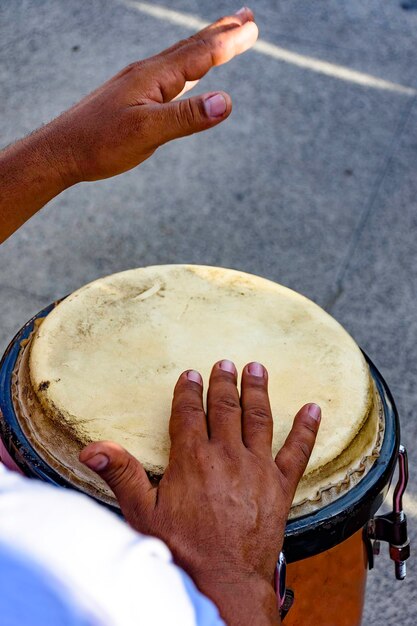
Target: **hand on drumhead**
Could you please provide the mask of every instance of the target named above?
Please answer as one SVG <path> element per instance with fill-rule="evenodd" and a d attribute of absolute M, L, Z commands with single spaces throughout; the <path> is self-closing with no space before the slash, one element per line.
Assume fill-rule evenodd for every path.
<path fill-rule="evenodd" d="M 152 486 L 141 464 L 117 444 L 105 442 L 91 444 L 81 452 L 80 459 L 103 478 L 115 493 L 127 521 L 138 531 L 160 537 L 170 548 L 177 563 L 189 573 L 200 588 L 217 603 L 228 624 L 277 623 L 275 598 L 272 586 L 274 570 L 283 541 L 287 517 L 297 485 L 306 467 L 313 448 L 320 421 L 320 408 L 314 404 L 305 405 L 297 414 L 290 434 L 274 461 L 271 451 L 273 425 L 267 389 L 268 375 L 264 367 L 256 363 L 249 364 L 243 370 L 240 398 L 237 387 L 237 372 L 231 361 L 222 361 L 213 366 L 207 396 L 207 413 L 203 408 L 203 381 L 197 371 L 184 372 L 179 379 L 174 391 L 170 424 L 171 450 L 169 464 L 157 488 Z M 260 621 L 260 605 L 271 617 L 271 621 Z"/>

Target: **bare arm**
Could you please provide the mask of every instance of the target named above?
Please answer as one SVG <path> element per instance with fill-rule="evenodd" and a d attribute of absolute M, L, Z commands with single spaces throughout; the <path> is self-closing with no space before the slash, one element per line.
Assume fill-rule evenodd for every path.
<path fill-rule="evenodd" d="M 0 152 L 0 243 L 8 237 L 50 200 L 67 188 L 79 182 L 96 180 L 113 176 L 133 168 L 151 156 L 156 149 L 168 141 L 213 127 L 227 118 L 231 111 L 231 99 L 225 92 L 213 92 L 182 100 L 176 99 L 191 88 L 213 67 L 227 62 L 253 45 L 258 32 L 250 9 L 244 9 L 237 14 L 223 18 L 198 33 L 151 58 L 131 64 L 66 112 L 36 132 Z"/>

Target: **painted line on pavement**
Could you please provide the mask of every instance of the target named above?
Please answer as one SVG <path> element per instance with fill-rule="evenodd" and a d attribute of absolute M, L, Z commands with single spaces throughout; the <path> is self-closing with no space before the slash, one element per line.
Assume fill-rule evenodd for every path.
<path fill-rule="evenodd" d="M 291 51 L 259 38 L 254 46 L 253 50 L 268 57 L 308 70 L 334 78 L 366 87 L 412 96 L 417 93 L 415 89 L 385 80 L 342 66 Z M 123 4 L 150 16 L 194 31 L 206 27 L 209 23 L 197 16 L 190 14 L 173 10 L 159 5 L 133 0 L 121 0 Z"/>

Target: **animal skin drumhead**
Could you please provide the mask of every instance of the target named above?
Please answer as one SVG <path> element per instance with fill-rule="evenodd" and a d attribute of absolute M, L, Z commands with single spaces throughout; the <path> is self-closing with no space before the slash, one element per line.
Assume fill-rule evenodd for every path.
<path fill-rule="evenodd" d="M 151 475 L 160 477 L 167 465 L 170 445 L 168 427 L 173 388 L 181 372 L 188 369 L 200 370 L 206 387 L 212 365 L 223 357 L 234 361 L 239 371 L 250 361 L 259 361 L 268 368 L 270 398 L 274 421 L 273 454 L 278 451 L 291 427 L 294 415 L 303 404 L 316 401 L 322 408 L 322 421 L 316 445 L 295 499 L 295 505 L 315 496 L 323 487 L 336 484 L 354 470 L 374 451 L 378 429 L 378 413 L 373 385 L 364 357 L 355 342 L 337 321 L 308 299 L 274 282 L 238 271 L 204 266 L 168 265 L 139 268 L 101 278 L 74 292 L 49 313 L 31 338 L 20 376 L 27 384 L 21 388 L 19 402 L 38 407 L 25 414 L 33 437 L 55 458 L 58 465 L 76 466 L 74 472 L 87 482 L 92 481 L 92 475 L 74 461 L 76 453 L 68 463 L 61 452 L 67 445 L 53 443 L 57 436 L 71 442 L 68 448 L 79 449 L 88 442 L 105 439 L 113 440 L 124 446 L 141 461 Z M 53 438 L 44 434 L 48 421 L 55 429 Z"/>

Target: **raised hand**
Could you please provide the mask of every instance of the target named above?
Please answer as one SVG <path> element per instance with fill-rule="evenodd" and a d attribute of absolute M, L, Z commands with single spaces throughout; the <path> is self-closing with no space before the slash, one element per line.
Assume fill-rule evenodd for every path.
<path fill-rule="evenodd" d="M 78 182 L 95 180 L 113 176 L 131 169 L 150 157 L 157 148 L 168 141 L 213 127 L 228 117 L 232 108 L 230 96 L 223 92 L 212 92 L 186 99 L 178 99 L 213 67 L 225 63 L 252 46 L 257 38 L 258 31 L 250 9 L 243 9 L 236 14 L 220 19 L 195 35 L 180 42 L 154 57 L 131 64 L 60 116 L 34 133 L 0 152 L 0 175 L 2 192 L 0 198 L 0 243 L 52 198 Z"/>
<path fill-rule="evenodd" d="M 225 63 L 252 46 L 256 42 L 258 32 L 251 11 L 246 9 L 239 14 L 222 18 L 195 35 L 176 44 L 156 56 L 131 64 L 56 120 L 64 137 L 74 148 L 74 175 L 77 180 L 92 180 L 109 177 L 130 169 L 147 159 L 161 145 L 168 141 L 213 127 L 228 117 L 232 107 L 230 96 L 223 92 L 212 92 L 182 100 L 176 99 L 195 85 L 211 68 Z"/>

